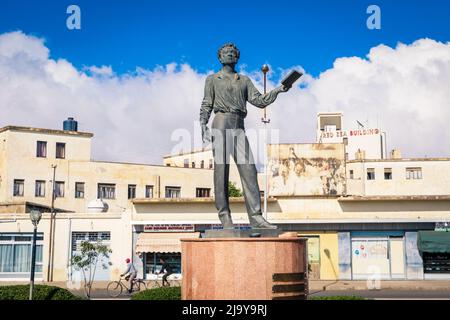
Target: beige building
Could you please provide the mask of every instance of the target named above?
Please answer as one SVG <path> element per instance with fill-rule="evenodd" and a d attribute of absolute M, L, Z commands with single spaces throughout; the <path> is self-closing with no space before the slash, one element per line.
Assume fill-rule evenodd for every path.
<path fill-rule="evenodd" d="M 381 128 L 375 127 L 366 127 L 359 123 L 357 128 L 352 127 L 346 128 L 344 126 L 344 117 L 342 112 L 326 112 L 317 114 L 317 120 L 316 143 L 343 143 L 346 148 L 346 160 L 353 160 L 357 158 L 356 154 L 358 151 L 363 154 L 365 159 L 383 159 L 387 158 L 386 145 L 386 134 Z"/>
<path fill-rule="evenodd" d="M 160 267 L 158 260 L 161 255 L 166 256 L 176 271 L 180 270 L 180 238 L 201 236 L 206 229 L 220 228 L 213 198 L 213 171 L 210 167 L 211 149 L 164 157 L 164 165 L 129 164 L 91 160 L 91 133 L 16 127 L 0 128 L 0 280 L 23 279 L 28 278 L 32 226 L 27 212 L 32 209 L 50 212 L 53 180 L 57 197 L 54 204 L 57 213 L 52 234 L 47 212 L 39 225 L 38 278 L 57 281 L 75 281 L 80 273 L 69 266 L 70 258 L 78 252 L 81 241 L 101 241 L 114 250 L 109 260 L 112 265 L 98 274 L 96 280 L 115 279 L 124 266 L 124 259 L 132 256 L 141 276 L 148 278 Z M 450 221 L 449 159 L 401 159 L 398 153 L 390 159 L 369 159 L 372 143 L 358 142 L 358 159 L 346 161 L 348 141 L 330 143 L 271 145 L 269 179 L 268 220 L 286 231 L 296 231 L 300 236 L 307 237 L 311 280 L 364 279 L 378 277 L 382 279 L 434 279 L 450 278 L 450 273 L 440 272 L 432 267 L 442 256 L 418 253 L 418 235 L 421 230 L 434 230 L 436 226 Z M 243 197 L 230 200 L 234 222 L 240 228 L 249 228 Z M 235 171 L 230 178 L 240 184 Z M 55 179 L 52 170 L 56 164 Z"/>
<path fill-rule="evenodd" d="M 346 168 L 347 174 L 347 195 L 370 196 L 435 196 L 450 195 L 450 158 L 437 158 L 403 159 L 366 160 L 355 160 L 347 162 Z"/>
<path fill-rule="evenodd" d="M 55 190 L 55 207 L 64 210 L 79 212 L 97 211 L 99 205 L 96 199 L 102 199 L 105 204 L 104 212 L 121 212 L 131 207 L 131 198 L 191 198 L 213 196 L 213 171 L 208 168 L 185 168 L 177 166 L 120 163 L 91 160 L 91 144 L 92 134 L 73 131 L 54 130 L 9 126 L 0 129 L 0 203 L 10 203 L 27 201 L 51 207 L 53 186 Z M 232 175 L 231 179 L 240 185 L 238 178 Z M 55 184 L 53 184 L 53 174 L 55 174 Z"/>
<path fill-rule="evenodd" d="M 204 149 L 194 150 L 190 152 L 184 152 L 177 154 L 171 155 L 167 155 L 163 157 L 164 165 L 172 167 L 187 168 L 214 169 L 214 162 L 213 153 L 211 148 L 206 148 Z M 242 190 L 242 186 L 238 170 L 234 160 L 230 157 L 230 181 L 234 182 L 238 188 Z M 258 181 L 260 189 L 263 194 L 264 188 L 264 173 L 258 173 Z"/>

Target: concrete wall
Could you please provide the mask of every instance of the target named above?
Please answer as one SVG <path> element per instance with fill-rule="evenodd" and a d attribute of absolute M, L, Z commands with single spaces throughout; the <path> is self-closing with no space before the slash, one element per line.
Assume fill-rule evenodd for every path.
<path fill-rule="evenodd" d="M 342 195 L 345 189 L 345 175 L 344 144 L 278 144 L 278 145 L 268 145 L 269 169 L 269 194 L 272 196 L 289 196 L 312 195 Z"/>
<path fill-rule="evenodd" d="M 7 132 L 0 132 L 0 201 L 3 201 L 6 197 L 8 178 L 6 168 L 6 163 L 7 157 L 6 159 L 7 149 Z"/>
<path fill-rule="evenodd" d="M 347 195 L 365 195 L 369 196 L 394 195 L 450 195 L 450 159 L 434 160 L 430 159 L 424 160 L 410 160 L 405 159 L 401 160 L 356 161 L 348 162 L 346 167 L 347 175 Z M 406 168 L 417 168 L 422 168 L 422 179 L 417 180 L 411 179 L 406 179 Z M 367 180 L 367 169 L 375 168 L 375 180 Z M 387 168 L 392 169 L 392 180 L 385 180 L 383 171 Z M 351 178 L 350 171 L 353 170 L 353 178 Z"/>
<path fill-rule="evenodd" d="M 110 266 L 110 279 L 117 279 L 125 267 L 124 259 L 132 256 L 131 229 L 129 215 L 111 214 L 85 214 L 81 213 L 73 214 L 62 214 L 57 214 L 55 232 L 55 244 L 53 281 L 65 281 L 69 280 L 69 273 L 70 269 L 69 265 L 71 250 L 71 236 L 72 232 L 94 232 L 107 231 L 111 232 L 111 238 L 110 245 L 112 252 L 110 259 L 112 266 Z M 2 219 L 8 220 L 11 219 L 11 222 L 2 222 L 0 225 L 0 233 L 33 233 L 33 228 L 28 214 L 20 214 L 10 215 L 2 214 Z M 38 232 L 43 233 L 44 237 L 43 244 L 43 269 L 44 281 L 47 281 L 47 275 L 49 259 L 50 223 L 49 214 L 43 216 L 38 226 Z"/>
<path fill-rule="evenodd" d="M 108 212 L 121 212 L 132 207 L 131 203 L 128 198 L 128 184 L 136 185 L 136 198 L 145 198 L 145 189 L 146 185 L 152 185 L 154 197 L 165 197 L 165 186 L 181 187 L 181 198 L 196 198 L 196 188 L 210 188 L 212 197 L 214 193 L 213 178 L 213 170 L 140 164 L 106 162 L 90 160 L 91 144 L 90 138 L 83 136 L 45 133 L 40 131 L 33 132 L 9 131 L 0 132 L 0 202 L 27 201 L 47 206 L 51 205 L 53 171 L 51 166 L 56 164 L 56 181 L 61 181 L 65 183 L 65 197 L 55 199 L 55 207 L 76 212 L 85 212 L 90 201 L 97 199 L 98 183 L 108 183 L 116 185 L 116 199 L 105 200 L 109 207 Z M 13 197 L 13 187 L 14 179 L 25 179 L 24 197 Z M 37 141 L 47 141 L 47 158 L 36 158 L 36 147 Z M 46 180 L 45 197 L 35 197 L 35 180 Z M 55 159 L 55 150 L 56 142 L 66 143 L 66 159 Z M 85 182 L 85 197 L 81 199 L 75 198 L 75 182 Z M 234 167 L 230 173 L 230 179 L 242 190 L 238 170 Z M 260 181 L 261 190 L 264 187 Z"/>

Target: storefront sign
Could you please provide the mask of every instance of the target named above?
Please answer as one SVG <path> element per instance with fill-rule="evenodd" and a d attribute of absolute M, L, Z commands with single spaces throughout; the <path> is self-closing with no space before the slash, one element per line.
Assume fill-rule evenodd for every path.
<path fill-rule="evenodd" d="M 144 232 L 194 232 L 195 230 L 194 225 L 192 224 L 161 224 L 157 225 L 145 225 L 144 228 Z"/>
<path fill-rule="evenodd" d="M 437 222 L 439 223 L 435 223 L 435 231 L 440 231 L 449 232 L 450 230 L 450 223 L 444 222 Z"/>

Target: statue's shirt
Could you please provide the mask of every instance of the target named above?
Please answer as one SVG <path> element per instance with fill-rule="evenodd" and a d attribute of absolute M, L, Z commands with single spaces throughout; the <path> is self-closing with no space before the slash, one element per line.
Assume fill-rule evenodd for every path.
<path fill-rule="evenodd" d="M 235 73 L 232 79 L 226 76 L 222 70 L 214 74 L 208 76 L 205 83 L 205 90 L 200 112 L 200 120 L 201 124 L 207 124 L 209 120 L 212 111 L 216 112 L 231 113 L 235 113 L 240 115 L 245 118 L 247 113 L 246 106 L 247 101 L 256 107 L 263 108 L 274 102 L 282 88 L 277 88 L 265 94 L 261 94 L 255 87 L 250 79 L 246 76 Z"/>

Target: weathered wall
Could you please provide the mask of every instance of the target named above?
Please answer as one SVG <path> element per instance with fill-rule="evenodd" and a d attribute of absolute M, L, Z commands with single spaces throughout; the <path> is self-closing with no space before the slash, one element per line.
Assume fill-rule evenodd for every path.
<path fill-rule="evenodd" d="M 325 195 L 330 195 L 334 196 L 343 194 L 345 183 L 345 175 L 344 148 L 343 144 L 280 144 L 280 145 L 268 145 L 269 169 L 269 195 L 274 196 Z"/>

